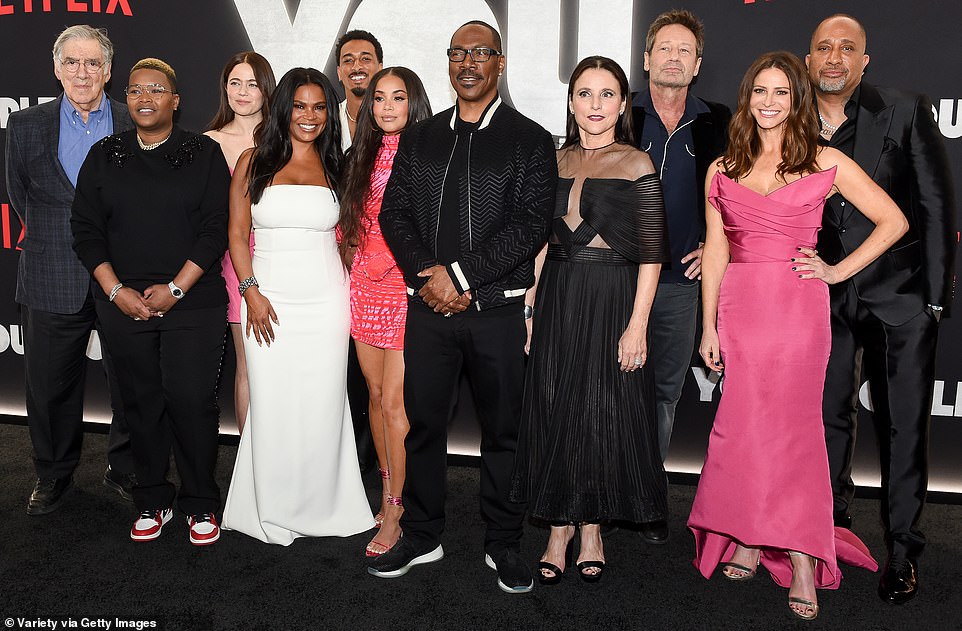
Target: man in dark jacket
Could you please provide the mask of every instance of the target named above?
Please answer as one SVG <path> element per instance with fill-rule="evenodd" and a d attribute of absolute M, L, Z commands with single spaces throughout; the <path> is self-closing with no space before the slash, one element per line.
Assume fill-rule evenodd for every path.
<path fill-rule="evenodd" d="M 661 179 L 668 222 L 671 263 L 663 268 L 649 319 L 649 366 L 654 370 L 656 410 L 660 453 L 663 461 L 667 458 L 675 412 L 691 362 L 696 332 L 701 256 L 705 227 L 705 181 L 708 166 L 721 155 L 727 144 L 727 127 L 732 114 L 726 106 L 702 100 L 690 94 L 689 88 L 700 67 L 704 44 L 704 29 L 697 17 L 687 10 L 672 10 L 659 15 L 650 26 L 646 40 L 645 67 L 649 74 L 649 87 L 634 98 L 632 111 L 635 133 L 641 149 L 649 153 Z M 640 534 L 649 544 L 665 544 L 668 539 L 667 521 L 641 524 Z"/>
<path fill-rule="evenodd" d="M 922 95 L 872 86 L 861 81 L 868 60 L 864 27 L 848 15 L 834 15 L 821 22 L 813 35 L 806 63 L 815 86 L 823 141 L 852 157 L 896 202 L 909 222 L 909 230 L 900 241 L 850 280 L 830 287 L 832 346 L 826 377 L 823 412 L 837 526 L 850 527 L 854 485 L 851 477 L 862 357 L 870 385 L 881 451 L 882 513 L 889 555 L 878 589 L 881 599 L 900 604 L 917 594 L 918 559 L 926 540 L 917 527 L 926 496 L 928 435 L 934 384 L 935 358 L 940 315 L 950 302 L 955 244 L 954 203 L 948 159 L 928 99 Z M 827 200 L 818 245 L 821 257 L 833 265 L 863 243 L 875 225 L 838 193 Z"/>
<path fill-rule="evenodd" d="M 77 177 L 89 149 L 103 137 L 132 128 L 126 105 L 108 98 L 103 89 L 110 77 L 113 47 L 105 32 L 83 24 L 64 29 L 53 46 L 54 70 L 65 91 L 59 98 L 10 115 L 6 140 L 6 181 L 11 203 L 26 229 L 19 261 L 16 300 L 20 304 L 23 327 L 27 418 L 34 450 L 37 480 L 26 509 L 29 515 L 42 515 L 56 510 L 73 483 L 72 474 L 79 460 L 82 440 L 83 400 L 88 339 L 96 323 L 90 276 L 73 252 L 69 222 Z M 129 500 L 133 483 L 133 460 L 126 427 L 108 357 L 104 348 L 104 360 L 115 409 L 111 426 L 107 469 L 103 482 Z"/>
<path fill-rule="evenodd" d="M 534 257 L 546 241 L 552 216 L 558 170 L 549 133 L 502 102 L 496 85 L 505 67 L 500 35 L 487 23 L 470 21 L 455 32 L 448 51 L 450 79 L 457 94 L 456 106 L 404 132 L 379 217 L 384 236 L 405 276 L 410 297 L 405 338 L 405 403 L 411 426 L 406 442 L 407 463 L 401 524 L 404 534 L 394 548 L 370 564 L 369 573 L 387 579 L 405 574 L 411 566 L 442 559 L 440 539 L 444 526 L 447 426 L 462 368 L 470 379 L 481 426 L 481 513 L 486 525 L 485 562 L 497 571 L 499 588 L 510 593 L 528 592 L 534 584 L 530 571 L 519 552 L 525 506 L 508 501 L 522 399 L 525 328 L 523 314 L 524 293 L 534 283 Z"/>

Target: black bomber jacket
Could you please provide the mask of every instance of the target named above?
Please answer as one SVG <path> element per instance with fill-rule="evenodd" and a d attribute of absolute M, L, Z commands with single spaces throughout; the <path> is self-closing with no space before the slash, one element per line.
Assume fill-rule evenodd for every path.
<path fill-rule="evenodd" d="M 498 96 L 483 116 L 478 129 L 469 136 L 467 190 L 460 192 L 460 258 L 445 267 L 459 292 L 472 291 L 472 308 L 483 310 L 521 301 L 534 280 L 534 257 L 544 245 L 550 230 L 558 175 L 554 146 L 549 132 L 508 106 Z M 436 243 L 442 194 L 456 139 L 454 125 L 459 112 L 455 106 L 403 132 L 383 200 L 379 219 L 383 234 L 406 280 L 409 295 L 415 295 L 428 279 L 416 276 L 420 271 L 438 264 Z"/>

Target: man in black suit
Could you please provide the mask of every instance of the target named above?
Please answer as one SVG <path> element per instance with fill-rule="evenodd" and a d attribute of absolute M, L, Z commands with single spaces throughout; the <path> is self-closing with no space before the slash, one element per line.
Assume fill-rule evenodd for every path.
<path fill-rule="evenodd" d="M 723 153 L 727 145 L 727 127 L 732 114 L 726 106 L 702 100 L 689 93 L 689 88 L 699 70 L 704 46 L 704 27 L 696 16 L 687 10 L 673 10 L 660 14 L 650 25 L 646 39 L 645 68 L 649 74 L 648 88 L 635 96 L 632 109 L 634 129 L 641 149 L 649 153 L 660 175 L 667 213 L 671 264 L 663 267 L 649 318 L 649 365 L 654 371 L 656 408 L 660 454 L 663 461 L 667 458 L 675 411 L 690 366 L 696 331 L 702 246 L 705 232 L 705 180 L 709 165 Z M 641 524 L 640 532 L 645 541 L 652 544 L 666 544 L 668 539 L 667 521 Z"/>
<path fill-rule="evenodd" d="M 889 556 L 878 587 L 881 599 L 895 603 L 905 602 L 917 594 L 918 560 L 926 540 L 917 527 L 927 489 L 927 451 L 939 318 L 951 299 L 955 239 L 954 204 L 948 160 L 927 97 L 860 82 L 868 60 L 865 29 L 850 15 L 834 15 L 821 22 L 814 33 L 806 63 L 816 87 L 822 140 L 853 158 L 897 203 L 911 226 L 904 238 L 849 281 L 831 286 L 832 349 L 827 371 L 823 408 L 827 447 L 833 486 L 835 525 L 850 527 L 849 509 L 855 491 L 851 476 L 862 359 L 870 382 L 875 420 L 879 428 L 883 519 Z M 861 244 L 875 226 L 838 193 L 827 201 L 818 246 L 821 256 L 832 265 Z"/>
<path fill-rule="evenodd" d="M 82 440 L 83 402 L 87 343 L 97 322 L 88 274 L 73 251 L 69 222 L 77 177 L 88 150 L 103 137 L 132 127 L 126 105 L 108 98 L 103 89 L 110 77 L 113 47 L 105 32 L 82 24 L 66 28 L 55 41 L 53 52 L 54 71 L 65 91 L 59 98 L 10 115 L 6 138 L 6 184 L 11 203 L 26 229 L 19 261 L 16 300 L 20 303 L 23 330 L 27 413 L 38 479 L 27 505 L 27 514 L 40 515 L 55 511 L 72 485 L 72 474 L 79 460 Z M 129 500 L 133 481 L 133 464 L 124 417 L 115 407 L 111 426 L 108 463 L 103 483 Z M 108 356 L 104 347 L 104 359 L 114 407 L 119 404 Z"/>

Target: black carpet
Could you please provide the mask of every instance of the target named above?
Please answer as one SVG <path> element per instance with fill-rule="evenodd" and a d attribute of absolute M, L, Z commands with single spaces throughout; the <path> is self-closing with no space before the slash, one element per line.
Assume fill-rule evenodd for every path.
<path fill-rule="evenodd" d="M 717 575 L 707 582 L 692 568 L 693 541 L 684 527 L 695 487 L 671 485 L 671 541 L 665 546 L 648 546 L 633 532 L 622 530 L 605 539 L 608 566 L 600 584 L 583 584 L 572 570 L 556 587 L 537 586 L 530 595 L 506 595 L 496 587 L 496 574 L 483 564 L 482 527 L 477 508 L 478 469 L 452 466 L 448 474 L 448 526 L 442 542 L 447 556 L 440 562 L 414 568 L 403 579 L 383 580 L 367 575 L 363 551 L 371 532 L 345 539 L 300 539 L 288 548 L 263 544 L 238 533 L 224 532 L 220 541 L 207 549 L 189 545 L 185 520 L 178 515 L 155 542 L 133 543 L 127 538 L 134 507 L 100 484 L 104 472 L 106 436 L 88 433 L 74 488 L 58 512 L 42 517 L 27 517 L 24 508 L 34 477 L 27 427 L 0 425 L 0 626 L 9 618 L 84 617 L 155 617 L 169 630 L 356 629 L 360 631 L 418 629 L 634 629 L 962 629 L 962 505 L 929 504 L 922 524 L 930 542 L 921 563 L 921 591 L 915 600 L 901 607 L 883 604 L 876 595 L 878 574 L 846 567 L 840 590 L 818 592 L 822 610 L 816 622 L 807 623 L 790 616 L 786 593 L 763 574 L 746 584 L 731 583 Z M 855 510 L 856 530 L 880 562 L 885 561 L 876 500 L 859 499 Z M 521 550 L 534 566 L 542 551 L 548 532 L 530 524 Z M 218 473 L 222 494 L 226 496 L 236 448 L 222 445 Z M 380 496 L 377 474 L 365 480 L 372 502 Z"/>

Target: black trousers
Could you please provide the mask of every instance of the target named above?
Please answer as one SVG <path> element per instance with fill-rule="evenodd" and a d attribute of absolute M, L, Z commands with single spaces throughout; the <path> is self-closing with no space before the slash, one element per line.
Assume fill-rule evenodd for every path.
<path fill-rule="evenodd" d="M 125 473 L 134 472 L 133 458 L 126 421 L 117 389 L 116 377 L 108 347 L 98 322 L 93 297 L 89 294 L 81 310 L 73 314 L 59 314 L 20 306 L 23 332 L 26 397 L 26 408 L 37 476 L 43 478 L 59 478 L 71 475 L 79 462 L 83 436 L 83 405 L 87 363 L 86 353 L 91 331 L 96 328 L 101 339 L 104 369 L 106 374 L 112 412 L 108 446 L 108 462 L 113 469 Z"/>
<path fill-rule="evenodd" d="M 466 373 L 473 393 L 482 433 L 481 448 L 480 511 L 486 526 L 485 551 L 491 554 L 507 548 L 519 550 L 525 505 L 509 501 L 510 483 L 517 442 L 523 391 L 525 327 L 520 303 L 516 308 L 506 308 L 505 314 L 447 318 L 412 305 L 407 317 L 404 354 L 405 364 L 404 394 L 410 429 L 405 442 L 407 466 L 403 498 L 405 510 L 400 521 L 404 536 L 410 538 L 419 550 L 427 551 L 437 546 L 444 528 L 446 483 L 447 429 L 462 370 Z"/>
<path fill-rule="evenodd" d="M 218 445 L 218 422 L 217 387 L 226 331 L 226 307 L 179 310 L 175 307 L 162 318 L 135 321 L 109 302 L 97 301 L 97 310 L 113 354 L 121 398 L 126 412 L 135 462 L 137 484 L 132 493 L 138 510 L 164 509 L 173 505 L 176 489 L 166 478 L 172 448 L 181 484 L 177 507 L 188 515 L 217 512 L 220 502 L 219 489 L 214 476 Z"/>
<path fill-rule="evenodd" d="M 851 476 L 856 430 L 861 366 L 870 381 L 874 420 L 879 438 L 882 492 L 881 497 L 882 518 L 890 553 L 903 558 L 917 558 L 926 541 L 917 526 L 925 500 L 928 478 L 928 442 L 934 379 L 938 326 L 933 316 L 924 311 L 903 324 L 892 326 L 880 321 L 859 300 L 850 282 L 840 296 L 833 296 L 831 307 L 832 346 L 823 401 L 823 411 L 836 517 L 846 516 L 855 492 Z"/>

